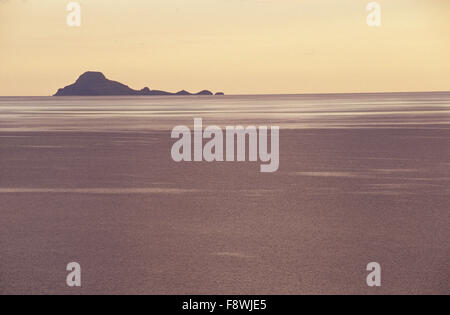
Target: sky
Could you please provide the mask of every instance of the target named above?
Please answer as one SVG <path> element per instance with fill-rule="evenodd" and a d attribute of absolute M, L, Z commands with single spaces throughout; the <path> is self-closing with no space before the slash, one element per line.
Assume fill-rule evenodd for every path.
<path fill-rule="evenodd" d="M 0 96 L 29 95 L 52 95 L 57 89 L 73 83 L 84 71 L 101 71 L 110 79 L 122 82 L 137 90 L 146 87 L 170 91 L 187 90 L 194 92 L 206 89 L 233 94 L 270 94 L 423 91 L 450 91 L 450 0 L 380 0 L 382 23 L 381 27 L 369 27 L 366 22 L 368 0 L 78 0 L 81 7 L 81 27 L 69 27 L 66 22 L 68 0 L 0 0 Z"/>

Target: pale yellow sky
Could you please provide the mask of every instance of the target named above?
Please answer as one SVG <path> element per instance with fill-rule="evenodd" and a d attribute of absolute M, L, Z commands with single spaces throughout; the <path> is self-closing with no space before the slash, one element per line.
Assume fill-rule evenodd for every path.
<path fill-rule="evenodd" d="M 378 0 L 382 7 L 382 27 L 372 28 L 366 24 L 368 0 L 78 0 L 82 8 L 82 25 L 78 28 L 67 27 L 66 21 L 68 0 L 0 0 L 0 95 L 51 95 L 59 88 L 74 82 L 80 74 L 88 70 L 102 71 L 108 78 L 120 81 L 138 90 L 148 85 L 151 89 L 174 91 L 185 89 L 195 92 L 204 89 L 232 94 L 307 93 L 450 90 L 450 0 Z"/>

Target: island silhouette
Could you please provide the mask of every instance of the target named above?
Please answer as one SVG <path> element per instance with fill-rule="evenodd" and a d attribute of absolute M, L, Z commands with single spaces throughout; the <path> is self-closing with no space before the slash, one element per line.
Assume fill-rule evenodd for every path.
<path fill-rule="evenodd" d="M 147 86 L 141 90 L 135 90 L 126 85 L 119 82 L 107 79 L 103 73 L 101 72 L 88 71 L 81 75 L 74 84 L 65 87 L 58 90 L 54 96 L 134 96 L 174 96 L 209 95 L 209 96 L 214 94 L 206 89 L 194 94 L 184 90 L 174 93 L 158 90 L 150 90 Z M 218 95 L 224 95 L 221 91 L 215 94 Z"/>

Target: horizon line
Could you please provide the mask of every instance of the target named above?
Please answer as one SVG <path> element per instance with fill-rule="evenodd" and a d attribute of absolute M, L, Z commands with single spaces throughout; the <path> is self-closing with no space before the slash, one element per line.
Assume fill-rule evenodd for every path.
<path fill-rule="evenodd" d="M 450 93 L 450 90 L 445 91 L 443 90 L 438 90 L 434 91 L 394 91 L 372 92 L 335 92 L 315 93 L 311 92 L 303 93 L 282 93 L 240 94 L 227 94 L 219 96 L 213 95 L 208 96 L 198 95 L 192 95 L 188 96 L 180 95 L 96 95 L 88 96 L 84 95 L 60 96 L 57 98 L 62 98 L 67 97 L 67 98 L 82 97 L 107 97 L 111 98 L 122 97 L 129 97 L 140 98 L 145 97 L 149 98 L 162 97 L 187 97 L 191 98 L 196 96 L 201 97 L 216 97 L 239 96 L 303 96 L 326 95 L 358 95 L 381 94 L 413 94 L 446 93 Z M 56 97 L 52 95 L 0 95 L 0 97 L 52 97 Z"/>

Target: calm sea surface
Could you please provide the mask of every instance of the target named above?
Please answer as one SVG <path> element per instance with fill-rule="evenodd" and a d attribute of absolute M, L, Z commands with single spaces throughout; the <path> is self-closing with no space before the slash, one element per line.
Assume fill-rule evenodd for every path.
<path fill-rule="evenodd" d="M 276 96 L 71 98 L 39 97 L 0 98 L 0 293 L 77 294 L 366 294 L 450 294 L 450 93 L 408 93 L 398 94 Z M 170 130 L 178 125 L 193 125 L 193 118 L 203 118 L 204 125 L 280 125 L 280 167 L 277 173 L 259 173 L 260 163 L 175 163 L 170 157 L 171 145 Z M 74 260 L 82 266 L 82 289 L 66 287 L 66 265 Z M 366 285 L 366 265 L 376 261 L 382 265 L 382 287 L 374 289 Z"/>
<path fill-rule="evenodd" d="M 44 130 L 63 131 L 151 130 L 162 129 L 171 129 L 178 124 L 189 124 L 194 117 L 203 118 L 206 124 L 211 123 L 227 124 L 248 123 L 265 125 L 277 124 L 285 128 L 363 128 L 403 127 L 414 125 L 430 125 L 434 128 L 447 128 L 450 121 L 450 93 L 363 94 L 298 95 L 266 96 L 183 97 L 75 97 L 71 98 L 41 97 L 0 97 L 0 131 L 40 131 Z"/>

